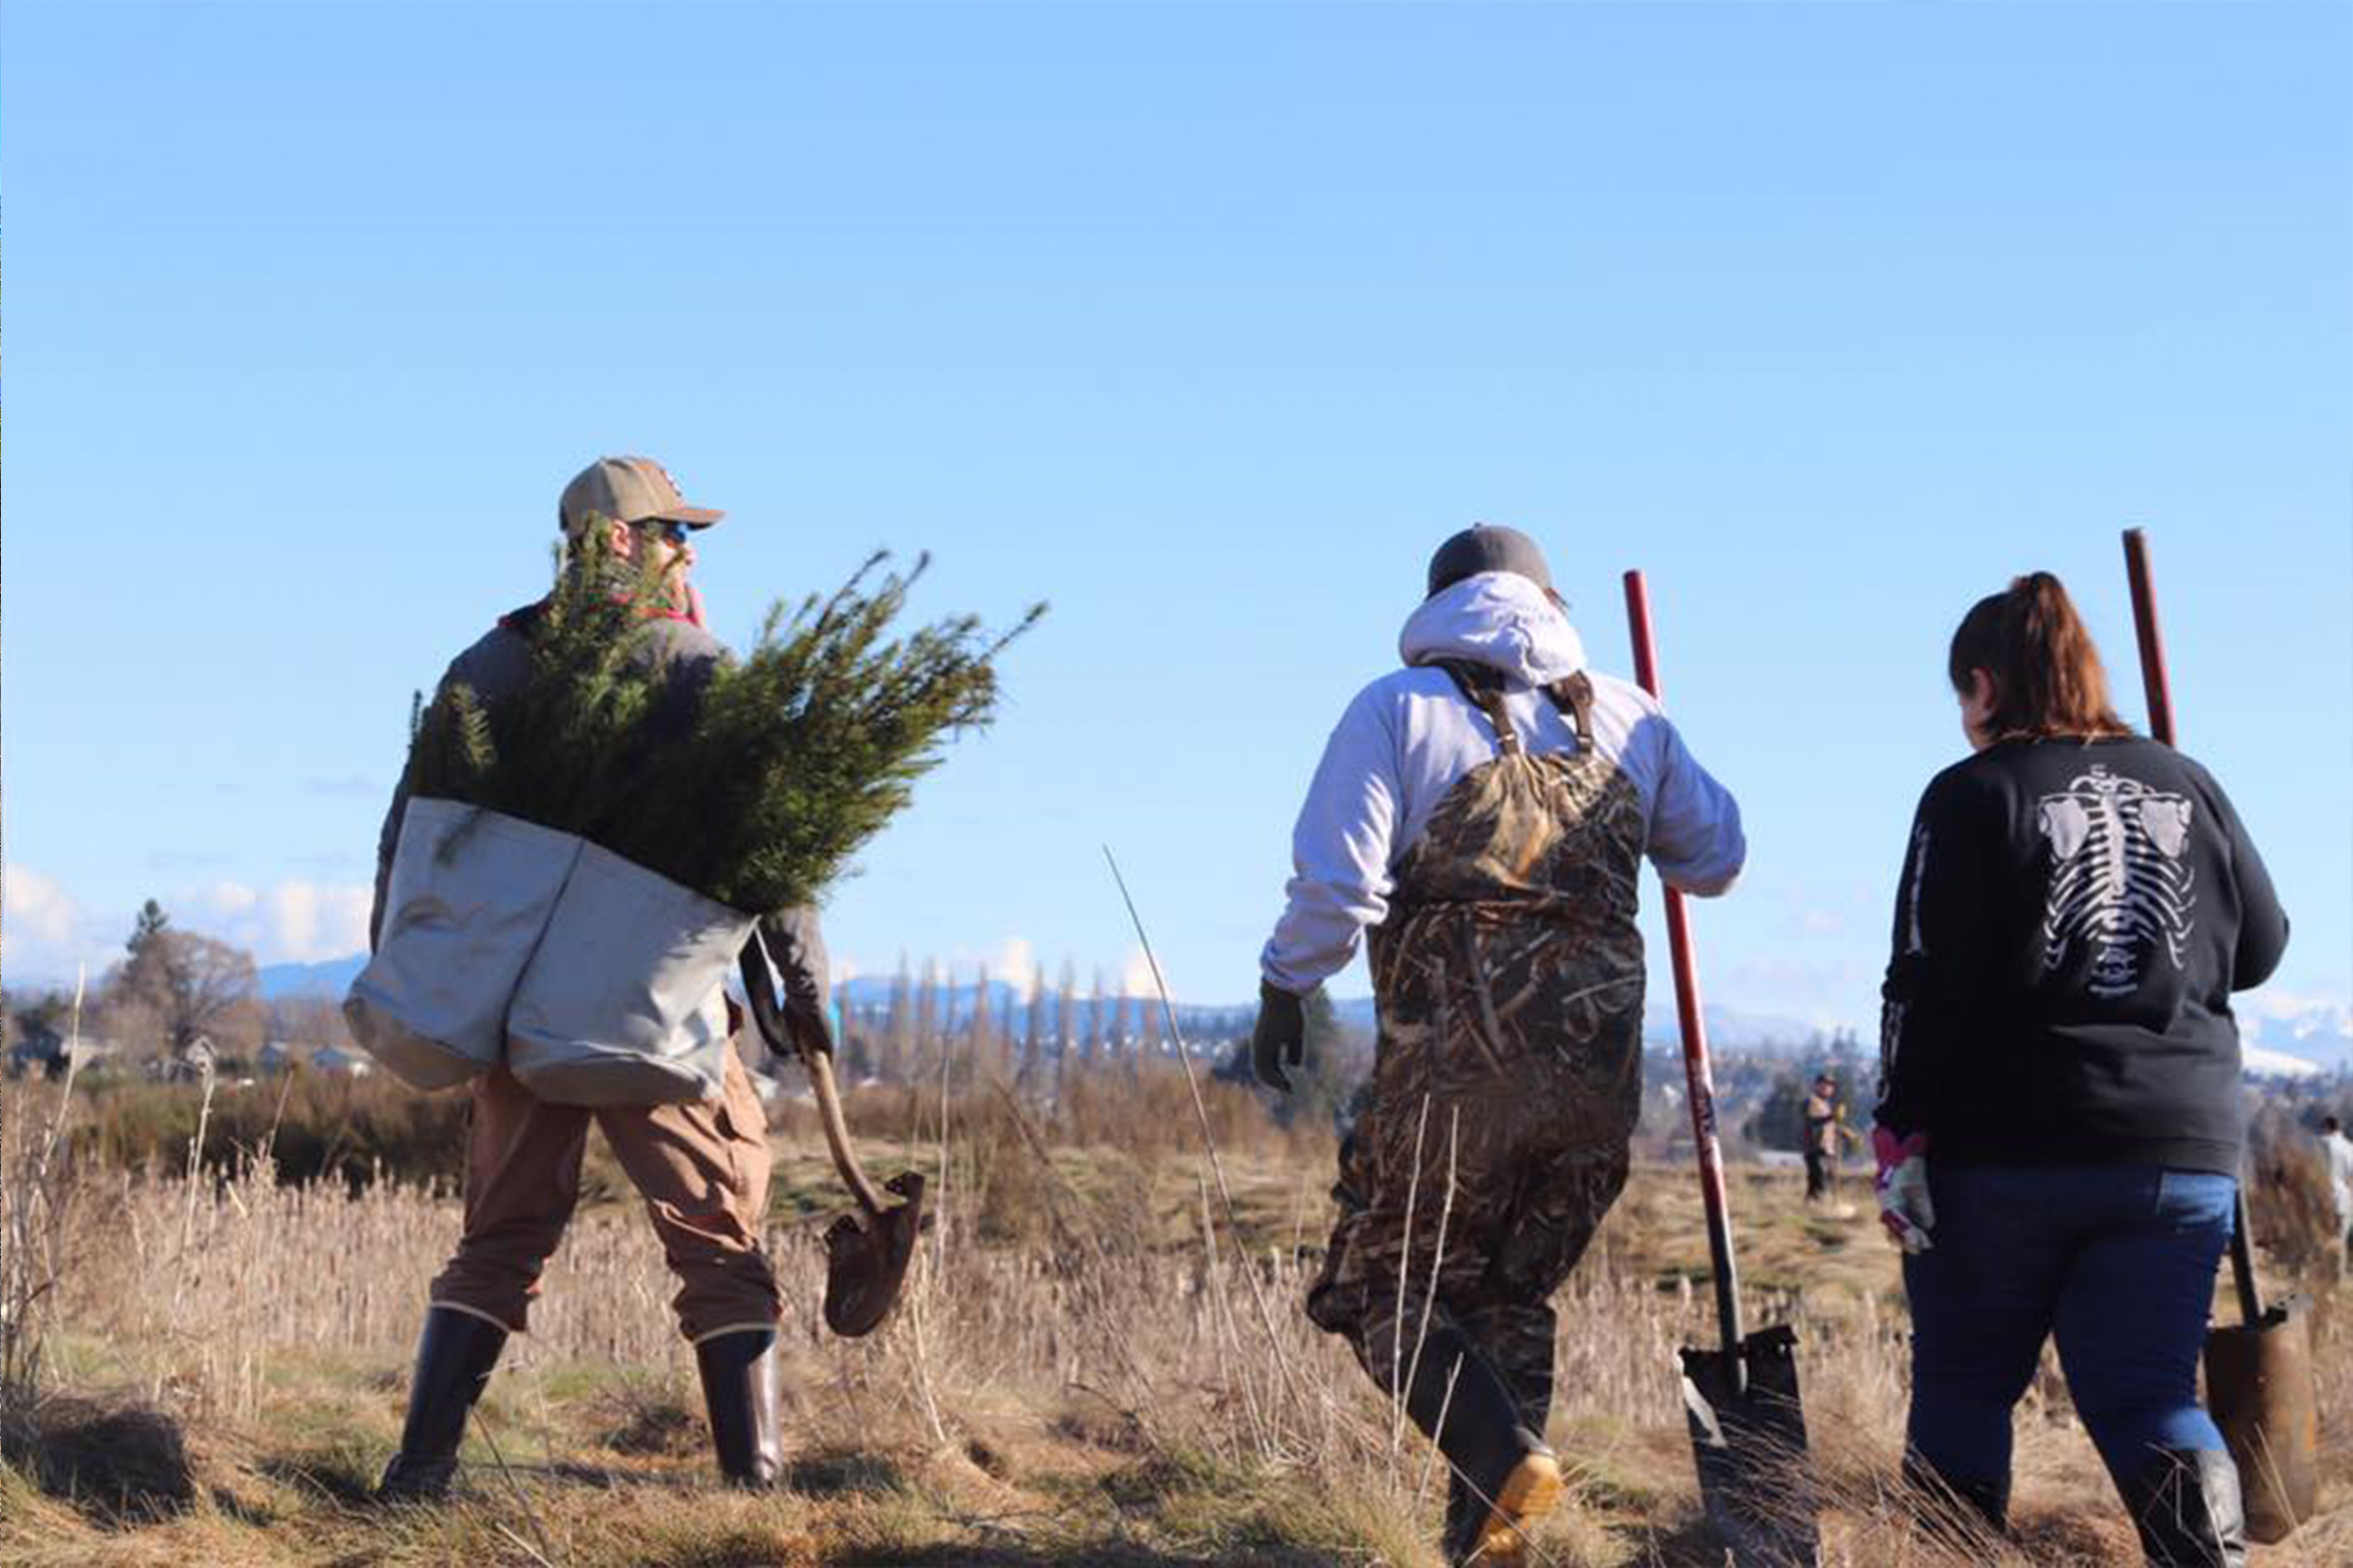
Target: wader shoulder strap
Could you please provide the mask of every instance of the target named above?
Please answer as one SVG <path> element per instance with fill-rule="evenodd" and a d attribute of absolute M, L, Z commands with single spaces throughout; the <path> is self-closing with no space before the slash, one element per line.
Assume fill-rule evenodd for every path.
<path fill-rule="evenodd" d="M 1503 678 L 1485 667 L 1451 659 L 1434 661 L 1448 675 L 1466 700 L 1487 715 L 1495 731 L 1500 752 L 1504 755 L 1520 755 L 1523 747 L 1504 709 Z M 1592 715 L 1595 695 L 1591 679 L 1582 670 L 1543 689 L 1559 711 L 1571 721 L 1580 751 L 1589 752 L 1593 747 Z"/>
<path fill-rule="evenodd" d="M 1571 720 L 1581 750 L 1590 752 L 1593 743 L 1591 716 L 1595 697 L 1592 682 L 1587 673 L 1582 670 L 1545 689 L 1557 709 Z"/>
<path fill-rule="evenodd" d="M 1504 757 L 1520 755 L 1523 749 L 1504 706 L 1501 677 L 1483 667 L 1456 659 L 1435 660 L 1437 667 L 1444 670 L 1466 700 L 1488 717 L 1496 735 L 1499 753 Z"/>

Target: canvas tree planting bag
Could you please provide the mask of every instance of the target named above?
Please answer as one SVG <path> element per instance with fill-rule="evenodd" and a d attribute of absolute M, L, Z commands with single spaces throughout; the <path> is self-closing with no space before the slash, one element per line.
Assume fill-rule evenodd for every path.
<path fill-rule="evenodd" d="M 506 1068 L 533 1093 L 553 1102 L 596 1106 L 689 1101 L 717 1094 L 730 1047 L 724 983 L 760 912 L 813 904 L 855 851 L 907 803 L 914 780 L 936 765 L 950 734 L 987 724 L 997 701 L 992 657 L 1044 614 L 1037 605 L 1012 631 L 992 640 L 968 615 L 894 635 L 894 623 L 923 560 L 908 574 L 877 570 L 888 555 L 878 552 L 834 594 L 773 606 L 757 644 L 741 661 L 656 607 L 672 599 L 659 555 L 613 559 L 598 529 L 578 537 L 549 596 L 501 624 L 520 641 L 521 666 L 459 669 L 412 712 L 409 781 L 418 798 L 469 802 L 565 841 L 573 857 L 552 884 L 511 882 L 459 915 L 434 906 L 425 925 L 453 955 L 405 948 L 353 1007 L 387 1013 L 406 1033 L 381 1028 L 390 1049 L 426 1042 L 463 1058 L 433 1077 L 450 1083 L 502 1058 L 486 1037 L 496 1022 Z M 390 1011 L 391 974 L 406 992 L 429 994 L 465 1026 Z M 496 926 L 502 963 L 472 950 L 482 925 Z M 421 966 L 468 960 L 463 977 Z M 456 875 L 446 854 L 431 858 L 434 875 Z"/>
<path fill-rule="evenodd" d="M 591 843 L 584 847 L 557 899 L 545 930 L 521 976 L 506 1019 L 508 1068 L 532 1093 L 551 1102 L 590 1106 L 666 1103 L 717 1097 L 730 1045 L 723 985 L 753 929 L 754 919 Z"/>
<path fill-rule="evenodd" d="M 343 1008 L 355 1040 L 396 1077 L 420 1089 L 457 1086 L 501 1063 L 510 1001 L 586 844 L 579 837 L 458 801 L 414 796 L 406 805 L 388 885 L 384 921 L 376 951 L 350 989 Z"/>

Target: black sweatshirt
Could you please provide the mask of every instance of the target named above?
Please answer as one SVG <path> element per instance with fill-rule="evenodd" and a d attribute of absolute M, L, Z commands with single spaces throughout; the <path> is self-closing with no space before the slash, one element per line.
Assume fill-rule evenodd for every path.
<path fill-rule="evenodd" d="M 2288 927 L 2261 859 L 2221 787 L 2199 763 L 2154 741 L 2130 737 L 2000 742 L 1938 773 L 1922 796 L 1905 858 L 1883 997 L 1880 1122 L 1900 1134 L 1926 1131 L 1931 1159 L 1978 1164 L 2133 1163 L 2235 1174 L 2241 1155 L 2240 1047 L 2228 997 L 2269 977 L 2285 949 Z"/>

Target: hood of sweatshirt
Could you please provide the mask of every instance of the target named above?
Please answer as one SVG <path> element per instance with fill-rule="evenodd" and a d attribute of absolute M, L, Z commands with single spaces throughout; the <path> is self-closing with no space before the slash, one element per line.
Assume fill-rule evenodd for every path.
<path fill-rule="evenodd" d="M 1586 654 L 1578 634 L 1541 587 L 1515 573 L 1493 572 L 1468 577 L 1424 601 L 1407 620 L 1399 637 L 1399 655 L 1409 667 L 1452 658 L 1489 667 L 1526 686 L 1545 686 L 1565 679 L 1586 668 Z"/>

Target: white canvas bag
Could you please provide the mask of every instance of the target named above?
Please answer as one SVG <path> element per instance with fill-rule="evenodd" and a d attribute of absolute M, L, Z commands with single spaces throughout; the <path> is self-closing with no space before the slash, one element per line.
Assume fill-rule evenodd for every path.
<path fill-rule="evenodd" d="M 508 1068 L 533 1094 L 552 1102 L 592 1106 L 678 1102 L 718 1097 L 730 1043 L 723 985 L 756 921 L 749 916 L 590 843 L 582 849 L 513 995 L 506 1018 Z"/>
<path fill-rule="evenodd" d="M 459 1084 L 500 1064 L 511 996 L 549 924 L 561 893 L 587 843 L 579 837 L 459 802 L 420 796 L 406 803 L 391 869 L 383 923 L 375 952 L 350 988 L 343 1008 L 355 1040 L 398 1079 L 418 1089 L 434 1089 Z"/>

